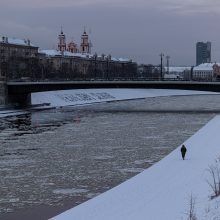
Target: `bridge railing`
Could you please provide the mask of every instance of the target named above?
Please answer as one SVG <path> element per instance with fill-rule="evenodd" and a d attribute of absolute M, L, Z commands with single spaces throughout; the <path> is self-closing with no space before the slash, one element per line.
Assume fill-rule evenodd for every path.
<path fill-rule="evenodd" d="M 8 80 L 6 81 L 15 82 L 48 82 L 52 81 L 50 82 L 71 81 L 188 81 L 190 80 L 180 79 L 173 78 L 165 79 L 161 79 L 163 80 L 156 78 L 137 78 L 131 77 L 129 78 L 107 78 L 109 79 L 103 78 L 83 78 L 65 79 L 61 78 L 49 79 L 18 79 Z"/>
<path fill-rule="evenodd" d="M 219 78 L 213 80 L 207 79 L 193 79 L 175 78 L 164 78 L 160 79 L 157 77 L 118 77 L 100 78 L 96 77 L 90 78 L 85 78 L 87 77 L 81 78 L 74 78 L 72 79 L 68 78 L 64 78 L 40 79 L 35 79 L 28 77 L 27 78 L 23 78 L 10 80 L 9 79 L 6 81 L 13 82 L 59 82 L 64 81 L 62 82 L 75 81 L 168 81 L 166 82 L 173 81 L 185 81 L 204 82 L 219 82 L 220 80 Z"/>

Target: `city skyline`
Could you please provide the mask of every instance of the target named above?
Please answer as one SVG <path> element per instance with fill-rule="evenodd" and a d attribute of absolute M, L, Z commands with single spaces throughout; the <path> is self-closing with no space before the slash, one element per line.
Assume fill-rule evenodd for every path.
<path fill-rule="evenodd" d="M 220 42 L 217 27 L 217 22 L 220 15 L 219 11 L 220 3 L 214 0 L 207 2 L 202 0 L 181 2 L 172 0 L 160 0 L 145 2 L 142 0 L 137 0 L 134 4 L 131 0 L 125 1 L 121 0 L 117 1 L 100 0 L 88 1 L 90 0 L 76 1 L 66 0 L 61 2 L 57 0 L 41 0 L 37 2 L 24 0 L 20 0 L 19 4 L 14 0 L 2 1 L 0 11 L 0 35 L 19 38 L 30 38 L 33 43 L 43 49 L 50 49 L 57 48 L 57 35 L 59 34 L 61 25 L 67 36 L 77 42 L 80 42 L 80 37 L 85 27 L 93 44 L 92 53 L 100 53 L 111 54 L 116 57 L 128 57 L 139 63 L 145 63 L 160 64 L 160 59 L 159 55 L 161 52 L 171 57 L 170 61 L 170 65 L 195 65 L 196 61 L 196 42 L 201 41 L 208 41 L 212 42 L 212 62 L 220 61 Z"/>

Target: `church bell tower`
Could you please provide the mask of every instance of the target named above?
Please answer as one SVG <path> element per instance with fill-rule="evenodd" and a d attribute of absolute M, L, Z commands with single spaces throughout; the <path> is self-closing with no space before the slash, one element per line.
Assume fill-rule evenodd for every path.
<path fill-rule="evenodd" d="M 86 53 L 90 53 L 90 45 L 88 37 L 88 35 L 84 29 L 83 35 L 82 33 L 81 38 L 81 42 L 80 49 L 81 53 L 84 53 L 82 54 Z"/>
<path fill-rule="evenodd" d="M 58 50 L 62 52 L 66 51 L 66 38 L 64 32 L 63 34 L 62 26 L 61 28 L 61 32 L 58 37 Z"/>

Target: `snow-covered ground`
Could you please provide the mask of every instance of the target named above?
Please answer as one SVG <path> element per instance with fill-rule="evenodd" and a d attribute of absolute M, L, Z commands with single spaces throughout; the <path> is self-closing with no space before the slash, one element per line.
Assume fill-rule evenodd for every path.
<path fill-rule="evenodd" d="M 84 203 L 53 218 L 53 220 L 70 220 L 74 219 L 81 220 L 180 220 L 189 219 L 188 215 L 190 208 L 190 196 L 195 200 L 195 212 L 198 220 L 216 220 L 220 219 L 220 197 L 210 200 L 213 193 L 207 181 L 212 182 L 212 179 L 208 170 L 209 166 L 219 164 L 220 156 L 220 137 L 219 133 L 220 123 L 220 116 L 217 116 L 213 119 L 189 139 L 184 142 L 187 148 L 186 160 L 182 160 L 180 152 L 180 146 L 170 154 L 154 165 L 143 172 L 114 188 Z"/>
<path fill-rule="evenodd" d="M 10 116 L 14 116 L 26 114 L 29 113 L 27 111 L 19 110 L 0 110 L 0 118 L 9 117 Z"/>
<path fill-rule="evenodd" d="M 179 90 L 157 89 L 76 89 L 74 90 L 68 90 L 54 91 L 44 92 L 32 93 L 31 97 L 33 105 L 39 104 L 50 103 L 50 107 L 64 106 L 73 105 L 81 105 L 95 103 L 111 101 L 124 100 L 144 98 L 151 97 L 165 96 L 186 95 L 190 95 L 213 94 L 217 94 L 213 92 L 192 91 L 188 90 Z"/>

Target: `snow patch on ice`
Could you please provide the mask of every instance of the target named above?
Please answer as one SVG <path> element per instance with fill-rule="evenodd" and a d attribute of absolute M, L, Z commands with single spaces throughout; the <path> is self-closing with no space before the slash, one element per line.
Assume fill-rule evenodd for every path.
<path fill-rule="evenodd" d="M 106 160 L 114 158 L 113 156 L 103 155 L 101 156 L 94 156 L 93 159 L 96 160 Z"/>
<path fill-rule="evenodd" d="M 139 173 L 145 170 L 141 168 L 128 168 L 126 169 L 120 169 L 120 172 L 125 173 Z"/>
<path fill-rule="evenodd" d="M 57 189 L 53 190 L 53 193 L 57 194 L 61 194 L 65 195 L 72 194 L 70 195 L 75 194 L 85 193 L 89 191 L 85 189 L 79 189 L 73 188 L 71 189 Z"/>
<path fill-rule="evenodd" d="M 13 199 L 9 199 L 9 203 L 13 203 L 18 202 L 21 200 L 18 198 L 11 198 Z"/>
<path fill-rule="evenodd" d="M 151 160 L 136 160 L 134 163 L 134 164 L 139 165 L 146 163 L 153 163 L 153 161 Z"/>

